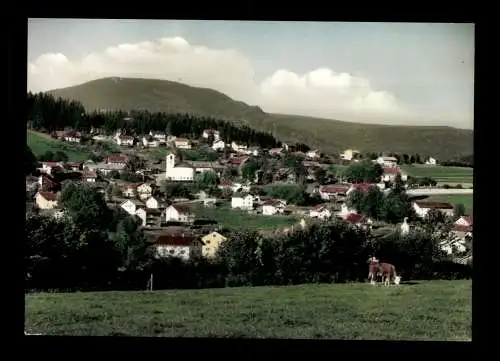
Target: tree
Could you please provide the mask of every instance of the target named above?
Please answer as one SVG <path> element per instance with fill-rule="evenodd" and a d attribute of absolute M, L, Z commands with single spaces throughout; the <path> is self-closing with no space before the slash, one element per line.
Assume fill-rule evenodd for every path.
<path fill-rule="evenodd" d="M 346 200 L 346 204 L 349 208 L 354 209 L 360 213 L 364 206 L 365 196 L 365 192 L 359 189 L 354 189 L 349 195 Z"/>
<path fill-rule="evenodd" d="M 465 204 L 459 203 L 454 206 L 454 218 L 457 219 L 466 214 L 466 210 L 464 205 Z"/>
<path fill-rule="evenodd" d="M 356 183 L 363 183 L 361 182 L 374 183 L 380 181 L 380 178 L 383 172 L 383 170 L 380 164 L 369 161 L 359 161 L 361 162 L 354 163 L 350 165 L 344 170 L 343 175 L 349 182 Z"/>
<path fill-rule="evenodd" d="M 361 205 L 361 210 L 360 208 L 361 213 L 367 216 L 375 219 L 379 219 L 383 217 L 385 198 L 384 193 L 377 187 L 371 187 L 367 192 L 363 192 L 364 196 Z"/>
<path fill-rule="evenodd" d="M 197 175 L 195 179 L 195 183 L 198 189 L 203 190 L 216 187 L 218 183 L 218 177 L 216 173 L 212 171 L 205 171 Z"/>
<path fill-rule="evenodd" d="M 253 181 L 255 178 L 256 173 L 261 167 L 261 166 L 258 161 L 254 159 L 250 159 L 241 167 L 242 178 L 249 181 Z"/>
<path fill-rule="evenodd" d="M 110 214 L 102 194 L 93 186 L 86 184 L 79 184 L 72 182 L 68 182 L 63 187 L 59 199 L 61 206 L 68 211 L 76 226 L 82 230 L 105 230 L 108 222 Z"/>
<path fill-rule="evenodd" d="M 314 171 L 314 176 L 317 182 L 321 185 L 326 184 L 327 178 L 327 174 L 326 170 L 320 167 Z"/>
<path fill-rule="evenodd" d="M 116 234 L 114 236 L 115 246 L 121 258 L 121 270 L 135 271 L 142 270 L 145 266 L 150 264 L 151 256 L 152 258 L 151 250 L 142 231 L 139 229 L 139 221 L 129 216 L 118 222 Z"/>

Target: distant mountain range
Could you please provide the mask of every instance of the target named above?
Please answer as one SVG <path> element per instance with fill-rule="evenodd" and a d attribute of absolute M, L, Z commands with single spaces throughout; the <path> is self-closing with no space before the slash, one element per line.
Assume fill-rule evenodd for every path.
<path fill-rule="evenodd" d="M 362 151 L 372 151 L 376 152 L 389 151 L 428 156 L 432 156 L 440 160 L 454 159 L 473 154 L 473 131 L 441 126 L 396 126 L 356 123 L 301 116 L 264 113 L 258 106 L 251 106 L 212 89 L 189 86 L 181 83 L 163 80 L 130 78 L 103 78 L 79 85 L 46 92 L 57 97 L 79 100 L 89 111 L 99 109 L 142 110 L 195 114 L 214 117 L 236 123 L 245 124 L 255 129 L 270 132 L 280 140 L 301 142 L 328 152 L 337 152 L 350 148 Z"/>

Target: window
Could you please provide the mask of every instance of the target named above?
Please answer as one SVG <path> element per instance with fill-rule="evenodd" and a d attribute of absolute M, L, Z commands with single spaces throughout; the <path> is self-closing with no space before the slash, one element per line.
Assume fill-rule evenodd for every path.
<path fill-rule="evenodd" d="M 185 253 L 185 250 L 181 250 L 180 253 L 182 255 L 186 254 Z"/>
<path fill-rule="evenodd" d="M 174 254 L 175 252 L 175 250 L 174 249 L 170 249 L 169 252 L 170 254 Z"/>
<path fill-rule="evenodd" d="M 208 240 L 205 242 L 208 246 L 210 243 L 210 241 Z"/>

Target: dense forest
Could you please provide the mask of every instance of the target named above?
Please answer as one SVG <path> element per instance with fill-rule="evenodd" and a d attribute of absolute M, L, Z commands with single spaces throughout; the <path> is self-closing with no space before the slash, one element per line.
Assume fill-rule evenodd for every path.
<path fill-rule="evenodd" d="M 143 110 L 126 112 L 120 111 L 99 112 L 95 111 L 88 113 L 81 103 L 54 97 L 43 93 L 27 93 L 27 120 L 31 129 L 42 130 L 50 132 L 67 128 L 88 132 L 93 128 L 102 130 L 105 134 L 111 134 L 120 128 L 124 134 L 137 135 L 147 134 L 151 131 L 163 131 L 175 136 L 186 136 L 199 139 L 205 129 L 214 129 L 219 130 L 221 138 L 226 142 L 235 141 L 245 143 L 250 146 L 259 146 L 265 148 L 271 148 L 281 146 L 281 142 L 274 138 L 270 133 L 260 132 L 243 125 L 235 126 L 228 122 L 208 117 L 202 117 L 186 114 L 170 114 L 158 112 L 154 113 Z"/>

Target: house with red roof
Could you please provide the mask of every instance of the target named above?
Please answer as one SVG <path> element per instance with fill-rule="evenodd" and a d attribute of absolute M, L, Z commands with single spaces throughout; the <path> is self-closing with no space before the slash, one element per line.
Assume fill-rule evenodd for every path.
<path fill-rule="evenodd" d="M 344 197 L 348 194 L 347 193 L 350 188 L 350 184 L 335 184 L 331 185 L 328 185 L 320 186 L 318 192 L 322 200 L 328 200 L 339 199 L 339 197 Z"/>
<path fill-rule="evenodd" d="M 187 205 L 175 204 L 166 208 L 165 213 L 165 222 L 171 222 L 192 223 L 195 219 L 195 215 Z"/>
<path fill-rule="evenodd" d="M 406 182 L 408 178 L 408 175 L 398 167 L 383 167 L 383 173 L 381 179 L 384 182 L 393 182 L 396 178 L 397 174 L 400 174 L 403 182 Z"/>
<path fill-rule="evenodd" d="M 454 232 L 455 236 L 459 238 L 464 239 L 467 237 L 472 237 L 473 229 L 473 218 L 471 215 L 467 215 L 461 217 L 456 221 L 452 230 Z"/>
<path fill-rule="evenodd" d="M 374 183 L 359 183 L 355 184 L 352 184 L 347 192 L 346 193 L 348 197 L 353 191 L 358 190 L 365 192 L 369 191 L 370 189 L 374 187 L 378 187 L 378 185 Z"/>
<path fill-rule="evenodd" d="M 109 164 L 120 166 L 125 166 L 128 162 L 130 160 L 129 156 L 121 154 L 113 154 L 115 155 L 111 155 L 106 158 L 106 163 Z"/>
<path fill-rule="evenodd" d="M 59 162 L 51 161 L 47 161 L 49 162 L 42 162 L 42 167 L 40 170 L 41 173 L 45 173 L 46 174 L 51 175 L 53 170 L 57 168 L 62 169 L 63 167 L 63 165 Z"/>
<path fill-rule="evenodd" d="M 156 250 L 156 257 L 175 257 L 186 261 L 193 257 L 201 257 L 202 255 L 204 244 L 202 240 L 192 234 L 180 232 L 182 233 L 167 233 L 156 236 L 153 243 Z"/>
<path fill-rule="evenodd" d="M 35 202 L 40 209 L 53 209 L 57 207 L 58 206 L 57 197 L 56 193 L 52 192 L 39 191 L 35 196 Z"/>
<path fill-rule="evenodd" d="M 62 134 L 62 138 L 65 142 L 76 143 L 80 143 L 82 139 L 82 133 L 77 131 L 67 131 Z"/>
<path fill-rule="evenodd" d="M 286 207 L 286 202 L 282 200 L 276 199 L 271 199 L 264 201 L 262 205 L 262 214 L 265 215 L 271 216 L 279 213 L 283 213 Z"/>
<path fill-rule="evenodd" d="M 433 209 L 437 210 L 447 216 L 453 216 L 454 212 L 454 208 L 452 204 L 445 202 L 421 201 L 415 201 L 412 205 L 416 213 L 419 217 L 424 218 L 432 208 Z"/>
<path fill-rule="evenodd" d="M 134 197 L 138 194 L 137 189 L 141 184 L 142 183 L 128 183 L 123 186 L 123 190 L 122 192 L 123 196 L 130 198 L 130 197 Z"/>
<path fill-rule="evenodd" d="M 97 175 L 95 172 L 91 171 L 86 171 L 82 173 L 82 178 L 84 182 L 91 182 L 95 183 L 97 179 Z"/>
<path fill-rule="evenodd" d="M 325 204 L 321 204 L 315 206 L 310 209 L 309 214 L 310 218 L 326 219 L 330 218 L 332 216 L 331 212 L 327 207 Z"/>

